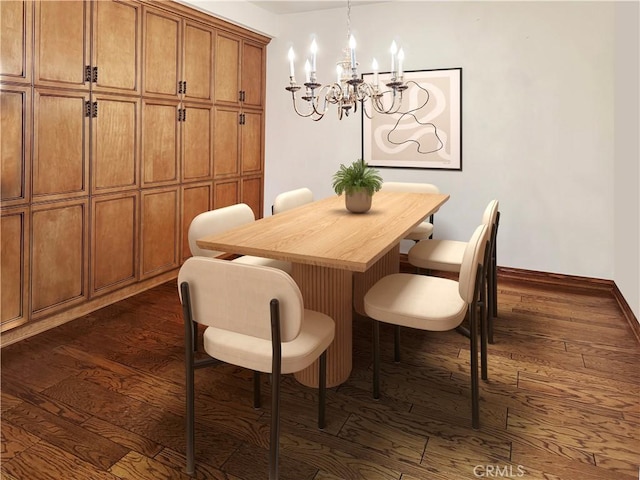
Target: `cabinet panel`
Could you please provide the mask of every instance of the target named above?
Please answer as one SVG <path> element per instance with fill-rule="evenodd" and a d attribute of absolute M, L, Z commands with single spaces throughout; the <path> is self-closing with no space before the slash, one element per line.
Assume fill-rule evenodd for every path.
<path fill-rule="evenodd" d="M 0 189 L 3 207 L 14 204 L 23 204 L 29 202 L 29 172 L 31 161 L 31 89 L 27 86 L 1 86 L 0 91 L 0 128 L 2 139 L 0 146 L 0 161 L 1 165 L 0 178 Z"/>
<path fill-rule="evenodd" d="M 214 195 L 214 208 L 219 208 L 232 205 L 239 203 L 240 197 L 240 190 L 239 179 L 230 180 L 215 182 Z"/>
<path fill-rule="evenodd" d="M 1 248 L 0 265 L 2 275 L 0 275 L 1 299 L 0 310 L 2 331 L 15 327 L 27 321 L 28 317 L 27 311 L 28 255 L 29 208 L 25 207 L 2 210 L 0 233 Z"/>
<path fill-rule="evenodd" d="M 138 192 L 101 196 L 92 198 L 91 258 L 92 262 L 91 292 L 93 296 L 105 293 L 129 284 L 135 282 L 137 278 L 138 210 L 139 196 Z"/>
<path fill-rule="evenodd" d="M 240 56 L 240 48 L 241 40 L 237 37 L 219 32 L 216 37 L 215 62 L 215 82 L 214 93 L 216 102 L 222 102 L 234 104 L 239 104 L 239 96 L 240 84 L 239 80 Z"/>
<path fill-rule="evenodd" d="M 242 178 L 242 202 L 250 206 L 254 213 L 255 218 L 263 218 L 263 182 L 262 177 Z"/>
<path fill-rule="evenodd" d="M 243 174 L 250 173 L 257 173 L 262 171 L 263 167 L 263 117 L 262 112 L 252 112 L 244 110 L 244 123 L 241 127 L 241 166 Z"/>
<path fill-rule="evenodd" d="M 92 194 L 103 193 L 137 187 L 138 155 L 138 143 L 140 127 L 140 99 L 133 97 L 102 95 L 93 95 L 97 115 L 92 120 L 91 150 L 92 166 Z"/>
<path fill-rule="evenodd" d="M 88 159 L 89 117 L 85 117 L 85 105 L 90 94 L 76 91 L 52 90 L 44 90 L 36 88 L 34 94 L 34 137 L 32 194 L 34 198 L 40 200 L 44 196 L 49 200 L 63 196 L 67 197 L 87 194 L 88 176 Z"/>
<path fill-rule="evenodd" d="M 88 247 L 87 236 L 87 199 L 38 205 L 32 207 L 31 226 L 31 304 L 32 318 L 40 317 L 81 302 L 87 300 Z"/>
<path fill-rule="evenodd" d="M 179 157 L 180 149 L 179 139 L 178 102 L 143 100 L 142 125 L 142 186 L 169 184 L 178 182 Z"/>
<path fill-rule="evenodd" d="M 212 160 L 213 158 L 213 109 L 211 106 L 199 105 L 185 105 L 185 117 L 183 122 L 181 122 L 182 128 L 183 162 L 182 177 L 183 181 L 189 181 L 211 179 L 213 172 Z"/>
<path fill-rule="evenodd" d="M 143 95 L 176 98 L 178 94 L 178 81 L 181 80 L 179 63 L 181 47 L 180 43 L 181 35 L 181 18 L 159 10 L 144 8 L 144 23 L 143 27 L 144 35 L 143 55 L 144 59 L 143 82 L 144 82 Z"/>
<path fill-rule="evenodd" d="M 192 220 L 197 215 L 213 208 L 212 202 L 213 196 L 213 185 L 211 182 L 182 186 L 182 253 L 181 260 L 183 261 L 191 256 L 188 239 L 188 230 Z"/>
<path fill-rule="evenodd" d="M 214 128 L 215 136 L 213 162 L 214 160 L 214 178 L 227 175 L 237 175 L 239 172 L 238 160 L 239 146 L 239 110 L 232 108 L 216 107 L 215 112 L 215 124 Z"/>
<path fill-rule="evenodd" d="M 34 1 L 0 1 L 0 80 L 13 82 L 30 83 L 32 67 L 32 51 L 33 13 Z"/>
<path fill-rule="evenodd" d="M 180 232 L 178 187 L 161 189 L 143 190 L 141 194 L 141 204 L 142 208 L 141 215 L 141 277 L 145 278 L 178 267 Z"/>
<path fill-rule="evenodd" d="M 141 67 L 139 62 L 141 46 L 141 6 L 137 3 L 119 0 L 112 1 L 98 1 L 93 3 L 93 24 L 92 67 L 97 67 L 97 78 L 91 89 L 97 91 L 110 91 L 126 93 L 140 93 L 140 83 Z"/>
<path fill-rule="evenodd" d="M 36 85 L 89 89 L 90 83 L 85 80 L 85 66 L 90 65 L 90 1 L 37 1 L 35 5 L 35 45 L 34 72 Z"/>
<path fill-rule="evenodd" d="M 241 89 L 243 92 L 243 105 L 249 107 L 262 107 L 264 102 L 265 62 L 265 51 L 263 46 L 245 42 L 243 43 L 242 64 L 242 84 Z"/>
<path fill-rule="evenodd" d="M 200 24 L 187 21 L 185 22 L 184 45 L 184 79 L 186 83 L 186 92 L 183 99 L 202 101 L 210 103 L 212 99 L 213 44 L 214 38 L 213 30 Z"/>

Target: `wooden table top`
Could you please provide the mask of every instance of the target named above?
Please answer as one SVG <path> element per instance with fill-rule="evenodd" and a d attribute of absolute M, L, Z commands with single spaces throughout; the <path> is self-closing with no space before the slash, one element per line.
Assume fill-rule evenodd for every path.
<path fill-rule="evenodd" d="M 374 194 L 371 210 L 364 214 L 354 214 L 346 210 L 344 196 L 333 196 L 238 227 L 222 233 L 198 239 L 197 243 L 201 248 L 278 259 L 292 262 L 364 272 L 393 247 L 399 243 L 410 231 L 449 199 L 449 194 L 436 194 L 381 192 Z"/>

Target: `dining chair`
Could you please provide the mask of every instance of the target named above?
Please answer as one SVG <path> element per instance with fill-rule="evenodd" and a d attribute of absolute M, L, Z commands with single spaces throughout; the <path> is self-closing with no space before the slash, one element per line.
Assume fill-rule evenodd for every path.
<path fill-rule="evenodd" d="M 196 240 L 208 236 L 223 232 L 236 227 L 256 221 L 253 211 L 247 204 L 240 203 L 212 210 L 201 213 L 194 218 L 189 226 L 188 235 L 189 246 L 192 256 L 213 257 L 218 257 L 226 252 L 210 250 L 201 248 L 197 245 Z M 248 255 L 244 255 L 234 259 L 233 262 L 256 265 L 270 266 L 291 273 L 292 267 L 291 263 L 279 260 Z"/>
<path fill-rule="evenodd" d="M 410 248 L 408 252 L 408 260 L 410 264 L 421 269 L 451 272 L 459 272 L 467 242 L 444 239 L 431 239 L 419 242 Z M 497 314 L 497 270 L 496 245 L 500 214 L 498 201 L 494 199 L 489 202 L 484 211 L 481 222 L 489 226 L 489 246 L 490 254 L 485 279 L 487 291 L 487 301 L 488 343 L 494 343 L 493 332 L 493 321 Z"/>
<path fill-rule="evenodd" d="M 478 313 L 483 311 L 477 307 L 480 300 L 483 270 L 481 264 L 486 252 L 488 240 L 488 225 L 478 225 L 465 248 L 458 281 L 444 278 L 408 273 L 391 274 L 382 278 L 369 289 L 364 298 L 364 311 L 373 321 L 373 398 L 379 398 L 380 352 L 379 323 L 382 322 L 398 326 L 430 331 L 446 331 L 456 329 L 467 317 L 469 322 L 472 425 L 474 429 L 479 429 L 479 400 L 478 357 Z"/>
<path fill-rule="evenodd" d="M 432 184 L 426 183 L 396 182 L 384 182 L 380 191 L 399 192 L 425 193 L 440 194 L 438 187 Z M 435 211 L 429 217 L 429 221 L 425 221 L 416 226 L 404 239 L 416 241 L 432 238 L 434 226 L 433 225 Z"/>
<path fill-rule="evenodd" d="M 301 188 L 281 193 L 277 195 L 272 206 L 272 214 L 276 214 L 314 201 L 313 192 L 308 188 L 305 187 Z"/>
<path fill-rule="evenodd" d="M 326 371 L 326 350 L 332 342 L 335 334 L 335 325 L 333 319 L 322 313 L 304 308 L 302 294 L 292 277 L 278 269 L 203 257 L 190 257 L 179 270 L 178 281 L 180 299 L 183 307 L 185 341 L 186 397 L 186 470 L 189 475 L 194 474 L 195 416 L 194 370 L 220 362 L 221 361 L 253 370 L 254 408 L 260 408 L 260 372 L 271 373 L 271 421 L 269 459 L 269 480 L 278 479 L 280 395 L 280 375 L 300 371 L 319 359 L 319 378 L 318 427 L 322 429 L 325 423 Z M 194 355 L 196 338 L 194 332 L 198 324 L 204 325 L 203 345 L 208 358 L 196 359 Z"/>

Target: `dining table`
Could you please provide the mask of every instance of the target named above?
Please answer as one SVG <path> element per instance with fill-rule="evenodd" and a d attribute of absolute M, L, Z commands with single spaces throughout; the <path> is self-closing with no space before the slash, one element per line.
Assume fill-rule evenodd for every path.
<path fill-rule="evenodd" d="M 364 316 L 364 296 L 369 288 L 382 277 L 399 271 L 401 241 L 411 230 L 440 208 L 450 197 L 446 194 L 434 194 L 380 191 L 374 194 L 371 209 L 365 213 L 351 213 L 345 207 L 343 196 L 333 196 L 316 201 L 213 235 L 197 239 L 197 245 L 202 248 L 242 255 L 251 255 L 292 262 L 291 275 L 301 290 L 305 308 L 322 312 L 333 318 L 336 326 L 334 340 L 327 352 L 327 371 L 326 384 L 330 387 L 340 385 L 347 380 L 352 369 L 352 329 L 353 311 Z M 313 387 L 318 386 L 318 369 L 316 363 L 293 375 L 300 383 Z"/>

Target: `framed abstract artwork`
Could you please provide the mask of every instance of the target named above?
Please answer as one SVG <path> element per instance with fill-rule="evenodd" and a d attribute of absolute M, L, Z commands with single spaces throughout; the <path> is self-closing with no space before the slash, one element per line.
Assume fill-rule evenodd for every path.
<path fill-rule="evenodd" d="M 402 104 L 396 113 L 388 114 L 377 113 L 370 108 L 362 113 L 362 147 L 363 159 L 369 166 L 454 170 L 462 170 L 462 68 L 445 69 L 410 71 L 404 73 L 404 81 L 408 88 L 403 93 Z M 382 91 L 390 90 L 384 86 L 391 78 L 389 73 L 384 74 L 380 73 L 377 78 Z M 383 104 L 390 105 L 392 93 L 388 92 L 382 96 Z M 362 74 L 364 82 L 371 82 L 374 73 Z"/>

